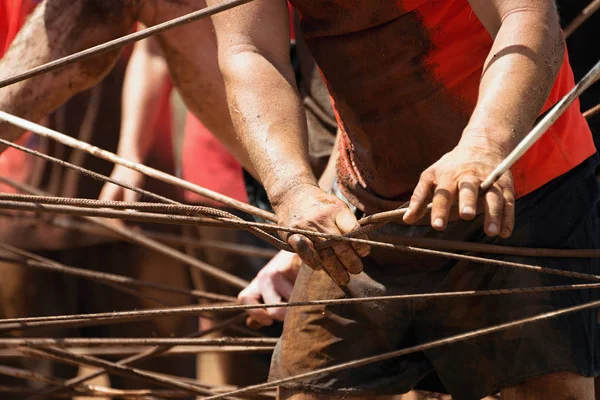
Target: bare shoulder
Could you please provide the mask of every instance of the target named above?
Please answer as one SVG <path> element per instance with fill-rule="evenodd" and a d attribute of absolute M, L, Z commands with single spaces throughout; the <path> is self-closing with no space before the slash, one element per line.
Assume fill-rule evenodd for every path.
<path fill-rule="evenodd" d="M 139 14 L 143 7 L 143 0 L 46 0 L 38 7 L 34 16 L 40 17 L 46 20 L 51 20 L 56 18 L 77 17 L 79 22 L 84 24 L 86 23 L 94 25 L 120 25 L 125 22 L 131 22 L 138 19 Z"/>
<path fill-rule="evenodd" d="M 160 23 L 170 19 L 175 18 L 200 9 L 205 8 L 207 4 L 206 0 L 148 0 L 143 2 L 143 8 L 141 12 L 140 20 L 146 25 L 152 25 Z"/>

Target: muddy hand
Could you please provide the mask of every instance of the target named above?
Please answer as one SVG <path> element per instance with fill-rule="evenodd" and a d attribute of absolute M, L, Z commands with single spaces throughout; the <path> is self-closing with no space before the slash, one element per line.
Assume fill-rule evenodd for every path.
<path fill-rule="evenodd" d="M 360 227 L 354 215 L 346 205 L 336 197 L 325 192 L 316 186 L 308 184 L 301 184 L 289 190 L 277 204 L 273 204 L 280 224 L 284 226 L 337 235 L 342 235 L 350 232 Z M 325 268 L 334 281 L 339 285 L 348 285 L 350 278 L 350 274 L 357 274 L 362 272 L 363 266 L 360 257 L 366 256 L 371 249 L 368 245 L 352 243 L 337 242 L 332 246 L 317 251 L 314 244 L 318 241 L 299 234 L 282 233 L 282 237 L 294 250 L 307 265 L 316 270 Z"/>
<path fill-rule="evenodd" d="M 476 217 L 478 203 L 483 202 L 485 214 L 484 223 L 484 230 L 487 235 L 493 237 L 498 235 L 503 238 L 508 238 L 512 233 L 514 226 L 515 203 L 514 196 L 513 180 L 510 171 L 504 174 L 486 193 L 480 194 L 479 189 L 481 184 L 493 170 L 505 157 L 504 151 L 488 146 L 477 146 L 466 144 L 459 144 L 455 149 L 445 155 L 438 161 L 423 172 L 411 198 L 408 211 L 403 218 L 406 223 L 411 224 L 423 218 L 427 210 L 427 205 L 432 202 L 431 217 L 431 226 L 437 230 L 444 230 L 447 226 L 451 208 L 457 204 L 460 217 L 465 220 L 472 220 Z"/>

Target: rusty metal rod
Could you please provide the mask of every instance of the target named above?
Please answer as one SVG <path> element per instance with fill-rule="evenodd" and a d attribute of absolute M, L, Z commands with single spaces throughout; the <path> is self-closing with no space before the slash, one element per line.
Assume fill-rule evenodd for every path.
<path fill-rule="evenodd" d="M 529 257 L 554 258 L 600 258 L 600 249 L 563 249 L 541 248 L 520 247 L 472 242 L 430 238 L 386 236 L 378 233 L 377 238 L 385 237 L 387 242 L 408 246 L 413 246 L 428 249 L 433 249 L 479 253 L 510 255 Z M 157 240 L 163 241 L 172 245 L 188 245 L 194 247 L 215 249 L 253 257 L 271 258 L 277 254 L 277 250 L 265 249 L 255 246 L 244 245 L 216 240 L 194 239 L 145 230 L 140 230 L 144 235 Z M 43 219 L 40 223 L 50 222 L 57 226 L 99 235 L 108 235 L 105 231 L 92 226 L 77 222 L 68 218 L 57 218 L 47 221 Z M 21 218 L 39 221 L 39 217 L 18 217 L 13 218 Z"/>
<path fill-rule="evenodd" d="M 249 282 L 215 267 L 159 242 L 146 237 L 142 234 L 134 231 L 125 227 L 110 223 L 102 219 L 86 216 L 85 219 L 107 230 L 116 234 L 123 239 L 141 245 L 157 252 L 161 253 L 199 270 L 204 273 L 214 277 L 235 287 L 242 289 L 246 287 Z M 16 188 L 27 193 L 37 195 L 47 195 L 43 191 L 33 188 L 28 185 L 4 178 L 4 181 Z"/>
<path fill-rule="evenodd" d="M 150 338 L 0 338 L 0 348 L 8 348 L 24 346 L 33 347 L 46 347 L 51 346 L 68 348 L 75 347 L 90 347 L 123 346 L 127 347 L 134 346 L 160 346 L 164 345 L 173 346 L 234 346 L 238 347 L 253 346 L 271 346 L 277 343 L 278 338 L 256 338 L 224 337 L 207 339 L 198 337 L 194 338 L 160 338 L 152 337 Z"/>
<path fill-rule="evenodd" d="M 139 232 L 148 237 L 172 246 L 190 246 L 194 248 L 209 248 L 212 250 L 219 251 L 251 257 L 269 259 L 275 256 L 279 251 L 275 249 L 219 240 L 196 238 L 182 236 L 143 229 L 133 226 L 131 229 Z M 51 218 L 43 218 L 39 215 L 20 215 L 5 213 L 0 213 L 0 218 L 9 218 L 25 224 L 46 224 L 65 229 L 77 231 L 87 234 L 109 238 L 120 238 L 115 234 L 111 233 L 102 228 L 90 223 L 86 223 L 67 216 L 54 216 Z"/>
<path fill-rule="evenodd" d="M 126 377 L 140 379 L 150 383 L 173 389 L 182 389 L 194 394 L 206 396 L 212 394 L 212 392 L 204 388 L 194 385 L 169 378 L 156 375 L 151 372 L 131 367 L 124 366 L 119 364 L 103 360 L 95 357 L 75 354 L 68 351 L 56 348 L 30 349 L 32 348 L 19 348 L 24 354 L 33 355 L 76 366 L 87 366 L 91 367 L 102 368 L 111 373 Z M 226 397 L 231 399 L 231 396 Z"/>
<path fill-rule="evenodd" d="M 577 284 L 540 287 L 482 290 L 430 293 L 354 298 L 283 303 L 235 305 L 194 306 L 103 313 L 66 315 L 42 317 L 19 318 L 5 319 L 0 320 L 0 334 L 20 330 L 45 329 L 63 327 L 78 327 L 128 322 L 132 322 L 156 317 L 197 315 L 208 312 L 221 312 L 244 311 L 255 309 L 274 308 L 307 307 L 354 304 L 367 302 L 400 301 L 432 299 L 443 299 L 465 297 L 494 296 L 565 291 L 600 289 L 600 282 L 591 284 Z"/>
<path fill-rule="evenodd" d="M 529 150 L 542 136 L 560 117 L 583 92 L 600 79 L 600 61 L 584 76 L 584 78 L 575 85 L 572 90 L 568 93 L 555 104 L 533 128 L 519 143 L 513 150 L 489 175 L 480 186 L 481 191 L 485 192 Z"/>
<path fill-rule="evenodd" d="M 13 125 L 29 131 L 40 136 L 49 138 L 69 147 L 86 152 L 104 160 L 120 165 L 144 174 L 145 175 L 180 188 L 187 190 L 223 204 L 240 211 L 275 222 L 277 221 L 276 215 L 248 204 L 220 194 L 158 170 L 123 158 L 111 152 L 99 148 L 38 124 L 26 120 L 0 110 L 0 119 Z M 252 0 L 235 0 L 248 2 Z"/>
<path fill-rule="evenodd" d="M 184 295 L 195 298 L 219 301 L 234 302 L 238 300 L 234 297 L 228 296 L 197 290 L 192 290 L 170 286 L 148 281 L 144 281 L 120 275 L 102 272 L 93 271 L 81 268 L 70 267 L 27 251 L 18 249 L 12 246 L 6 244 L 0 243 L 0 249 L 16 254 L 27 259 L 11 257 L 7 257 L 0 254 L 0 258 L 4 261 L 12 262 L 35 268 L 56 272 L 88 279 L 103 283 L 109 283 L 140 288 L 149 288 L 161 291 Z"/>
<path fill-rule="evenodd" d="M 97 209 L 102 208 L 122 210 L 136 210 L 152 212 L 173 213 L 177 213 L 185 215 L 200 215 L 221 217 L 228 218 L 235 217 L 232 214 L 212 207 L 181 204 L 177 203 L 168 204 L 160 203 L 136 202 L 110 201 L 103 201 L 95 199 L 79 198 L 73 198 L 50 196 L 30 195 L 7 193 L 0 193 L 0 201 L 9 201 L 46 205 L 61 205 L 76 206 L 82 208 L 88 208 Z"/>
<path fill-rule="evenodd" d="M 46 389 L 35 395 L 25 400 L 39 400 L 59 391 L 63 389 L 67 389 L 103 375 L 106 371 L 104 368 L 81 376 L 70 379 L 61 385 Z M 161 345 L 117 361 L 116 364 L 121 365 L 131 365 L 137 362 L 143 361 L 160 355 L 172 349 L 173 346 Z M 245 314 L 241 314 L 227 319 L 215 324 L 212 328 L 202 331 L 198 331 L 186 336 L 186 338 L 199 338 L 236 324 L 245 320 Z"/>
<path fill-rule="evenodd" d="M 90 385 L 90 390 L 73 390 L 55 395 L 52 397 L 71 399 L 80 396 L 87 398 L 92 398 L 99 397 L 104 398 L 109 397 L 113 399 L 145 400 L 166 399 L 176 399 L 190 396 L 189 392 L 179 390 L 151 389 L 123 390 L 114 389 Z M 37 393 L 38 389 L 28 387 L 12 386 L 0 386 L 0 394 L 25 396 Z"/>
<path fill-rule="evenodd" d="M 370 246 L 420 254 L 424 254 L 459 260 L 463 260 L 505 267 L 512 267 L 532 270 L 544 273 L 598 281 L 600 277 L 594 275 L 578 273 L 494 259 L 461 254 L 383 242 L 336 235 L 327 234 L 306 230 L 253 222 L 233 220 L 225 218 L 210 218 L 168 215 L 158 215 L 150 213 L 87 209 L 68 206 L 46 205 L 37 207 L 38 211 L 42 210 L 79 213 L 84 214 L 90 212 L 97 213 L 103 217 L 112 216 L 122 218 L 157 222 L 162 221 L 181 224 L 214 224 L 223 223 L 222 227 L 256 226 L 263 229 L 297 233 L 313 237 L 366 244 Z M 29 203 L 21 203 L 12 206 L 22 209 L 30 209 L 36 206 Z M 6 206 L 6 202 L 0 201 L 0 208 Z"/>
<path fill-rule="evenodd" d="M 248 3 L 253 0 L 228 0 L 216 5 L 204 8 L 173 19 L 138 31 L 110 41 L 101 44 L 31 69 L 23 73 L 4 79 L 0 81 L 0 88 L 43 74 L 109 51 L 119 49 L 127 45 L 143 39 L 177 27 L 186 24 L 205 18 L 241 5 Z"/>
<path fill-rule="evenodd" d="M 600 307 L 600 300 L 537 315 L 493 326 L 486 328 L 478 329 L 462 334 L 455 335 L 441 339 L 399 350 L 393 351 L 378 355 L 338 364 L 333 366 L 318 369 L 305 373 L 256 385 L 249 386 L 245 388 L 205 398 L 204 400 L 215 400 L 228 398 L 228 396 L 233 396 L 244 395 L 276 387 L 281 385 L 314 377 L 321 376 L 378 362 L 455 343 L 514 328 L 544 320 L 586 310 Z"/>
<path fill-rule="evenodd" d="M 565 39 L 570 37 L 581 25 L 585 22 L 596 12 L 600 9 L 600 0 L 593 0 L 590 4 L 586 6 L 582 12 L 566 27 L 564 31 Z"/>
<path fill-rule="evenodd" d="M 0 144 L 17 149 L 25 153 L 61 166 L 79 173 L 90 178 L 103 182 L 108 182 L 135 192 L 139 194 L 144 198 L 145 197 L 169 204 L 179 204 L 179 203 L 166 197 L 157 194 L 114 179 L 107 176 L 73 164 L 37 151 L 0 138 Z M 7 178 L 0 176 L 0 181 L 5 183 L 11 185 L 13 181 Z"/>

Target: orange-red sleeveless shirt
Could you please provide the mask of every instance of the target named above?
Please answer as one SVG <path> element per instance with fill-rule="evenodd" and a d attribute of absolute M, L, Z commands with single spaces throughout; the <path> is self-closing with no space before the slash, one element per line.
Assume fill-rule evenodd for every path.
<path fill-rule="evenodd" d="M 457 144 L 476 104 L 482 68 L 492 46 L 492 39 L 474 13 L 467 0 L 290 0 L 302 15 L 302 26 L 306 41 L 326 81 L 334 103 L 342 133 L 338 177 L 342 191 L 355 205 L 367 212 L 374 212 L 393 207 L 410 196 L 421 172 Z M 595 152 L 591 134 L 577 101 L 528 153 L 512 168 L 517 198 L 523 196 L 576 166 Z M 566 56 L 544 110 L 554 104 L 574 86 L 574 78 Z"/>

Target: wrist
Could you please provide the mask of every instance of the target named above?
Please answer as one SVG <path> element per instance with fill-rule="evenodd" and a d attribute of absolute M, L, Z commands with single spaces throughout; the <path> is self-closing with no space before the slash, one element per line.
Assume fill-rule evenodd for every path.
<path fill-rule="evenodd" d="M 482 152 L 494 154 L 500 157 L 505 158 L 514 148 L 518 143 L 518 139 L 516 134 L 508 130 L 484 128 L 479 128 L 467 127 L 463 132 L 462 136 L 459 142 L 459 146 L 466 146 L 479 149 Z"/>
<path fill-rule="evenodd" d="M 273 186 L 267 190 L 272 207 L 277 212 L 277 208 L 289 201 L 287 199 L 298 196 L 303 191 L 307 189 L 319 189 L 318 183 L 314 177 L 307 177 L 303 178 L 297 177 L 297 178 L 288 180 L 282 184 Z"/>

